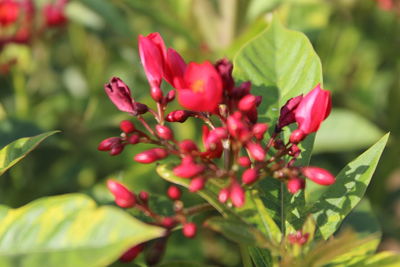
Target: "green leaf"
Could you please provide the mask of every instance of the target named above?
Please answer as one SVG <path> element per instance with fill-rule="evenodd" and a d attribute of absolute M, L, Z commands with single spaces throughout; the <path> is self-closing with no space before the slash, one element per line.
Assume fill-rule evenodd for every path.
<path fill-rule="evenodd" d="M 60 131 L 52 131 L 48 132 L 35 136 L 31 137 L 27 137 L 21 138 L 9 144 L 0 150 L 0 175 L 1 175 L 10 168 L 26 156 L 30 152 L 34 149 L 44 140 L 48 137 Z"/>
<path fill-rule="evenodd" d="M 340 172 L 336 178 L 336 182 L 332 185 L 329 188 L 313 206 L 311 212 L 316 220 L 319 231 L 319 235 L 326 239 L 334 233 L 338 228 L 343 220 L 347 215 L 359 202 L 363 196 L 369 183 L 388 139 L 389 134 L 386 134 L 374 145 L 350 163 Z"/>
<path fill-rule="evenodd" d="M 249 252 L 255 267 L 271 267 L 273 266 L 273 262 L 271 254 L 267 249 L 258 248 L 254 247 L 249 247 Z"/>
<path fill-rule="evenodd" d="M 305 35 L 299 32 L 288 30 L 275 18 L 269 28 L 242 48 L 236 56 L 234 62 L 234 74 L 235 78 L 243 81 L 250 80 L 253 86 L 252 93 L 263 96 L 263 101 L 259 109 L 260 119 L 269 122 L 274 122 L 279 114 L 279 108 L 290 98 L 307 92 L 313 88 L 319 83 L 322 83 L 322 70 L 320 61 L 311 44 Z"/>
<path fill-rule="evenodd" d="M 324 152 L 328 152 L 347 151 L 361 149 L 369 146 L 382 135 L 382 131 L 366 119 L 350 110 L 340 109 L 333 109 L 332 112 L 325 122 L 321 126 L 316 137 L 313 153 Z"/>
<path fill-rule="evenodd" d="M 219 217 L 212 217 L 205 222 L 205 226 L 206 226 L 213 230 L 222 234 L 227 238 L 240 244 L 244 244 L 249 246 L 253 246 L 265 248 L 275 248 L 275 246 L 268 240 L 264 234 L 255 227 L 245 223 L 236 219 Z"/>
<path fill-rule="evenodd" d="M 202 263 L 193 262 L 189 261 L 172 261 L 174 262 L 169 262 L 158 265 L 156 266 L 163 267 L 212 267 L 215 265 L 206 265 Z"/>
<path fill-rule="evenodd" d="M 400 255 L 390 252 L 382 252 L 375 255 L 370 256 L 366 257 L 353 259 L 346 263 L 338 265 L 332 265 L 332 267 L 377 267 L 375 266 L 384 267 L 398 267 L 400 264 Z"/>
<path fill-rule="evenodd" d="M 85 195 L 74 194 L 44 198 L 34 201 L 27 205 L 17 209 L 9 210 L 5 217 L 0 222 L 0 267 L 28 267 L 43 266 L 54 267 L 58 266 L 71 267 L 105 266 L 113 262 L 125 251 L 132 246 L 164 235 L 164 229 L 145 224 L 135 219 L 117 208 L 108 206 L 96 207 L 96 203 Z"/>

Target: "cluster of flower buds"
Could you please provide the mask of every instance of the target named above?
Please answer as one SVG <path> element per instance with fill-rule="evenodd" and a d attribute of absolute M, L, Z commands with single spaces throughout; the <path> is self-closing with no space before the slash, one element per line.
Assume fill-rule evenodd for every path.
<path fill-rule="evenodd" d="M 288 241 L 292 244 L 294 245 L 296 244 L 301 246 L 308 242 L 309 237 L 309 233 L 304 233 L 303 235 L 302 231 L 298 230 L 300 231 L 296 231 L 296 233 L 290 234 L 287 237 Z"/>
<path fill-rule="evenodd" d="M 190 180 L 189 191 L 194 192 L 201 190 L 206 186 L 209 179 L 219 179 L 224 182 L 218 197 L 221 203 L 230 203 L 237 208 L 245 204 L 245 190 L 264 177 L 275 178 L 286 184 L 289 192 L 294 194 L 305 187 L 305 178 L 322 185 L 329 185 L 335 182 L 334 176 L 324 169 L 314 167 L 296 166 L 296 161 L 301 153 L 301 142 L 310 134 L 316 132 L 331 111 L 331 99 L 330 92 L 322 89 L 319 84 L 307 94 L 289 99 L 280 111 L 280 116 L 274 128 L 263 122 L 258 122 L 258 113 L 257 109 L 262 101 L 262 97 L 251 94 L 251 82 L 236 84 L 232 76 L 233 65 L 225 58 L 213 64 L 207 61 L 202 63 L 186 63 L 176 51 L 166 47 L 162 38 L 157 32 L 139 38 L 139 48 L 140 56 L 150 87 L 150 93 L 157 109 L 153 109 L 146 105 L 135 101 L 128 86 L 120 79 L 114 77 L 105 87 L 106 93 L 118 109 L 136 117 L 143 131 L 128 121 L 121 122 L 122 136 L 108 138 L 100 143 L 99 150 L 108 151 L 112 155 L 120 154 L 126 144 L 146 143 L 155 146 L 134 156 L 135 161 L 146 164 L 155 162 L 170 156 L 178 157 L 179 161 L 172 170 L 177 177 Z M 184 123 L 189 118 L 196 119 L 202 123 L 202 148 L 194 140 L 176 140 L 172 129 L 166 123 Z M 183 109 L 166 113 L 168 105 L 176 96 Z M 295 122 L 298 127 L 291 134 L 289 140 L 283 141 L 282 132 Z M 161 90 L 163 80 L 174 88 L 166 94 Z M 150 114 L 155 118 L 155 127 L 143 117 L 144 112 Z M 178 196 L 172 188 L 169 196 L 173 199 Z M 268 132 L 269 139 L 265 138 Z"/>
<path fill-rule="evenodd" d="M 109 190 L 114 197 L 114 202 L 120 207 L 125 209 L 132 208 L 139 210 L 152 219 L 152 224 L 165 228 L 166 232 L 162 239 L 164 244 L 169 236 L 173 228 L 182 225 L 182 232 L 185 237 L 189 238 L 193 238 L 196 236 L 197 228 L 196 224 L 188 220 L 187 217 L 210 207 L 203 205 L 185 209 L 182 201 L 180 201 L 182 193 L 178 187 L 172 185 L 167 190 L 166 194 L 173 204 L 175 215 L 171 216 L 163 216 L 155 212 L 149 205 L 150 196 L 148 192 L 142 191 L 137 195 L 121 183 L 110 178 L 107 182 L 107 186 Z M 120 257 L 120 260 L 125 262 L 130 261 L 137 257 L 145 248 L 150 247 L 149 243 L 142 243 L 131 248 Z M 150 260 L 155 260 L 152 256 Z"/>
<path fill-rule="evenodd" d="M 66 24 L 67 20 L 65 13 L 65 7 L 68 1 L 69 0 L 57 0 L 49 2 L 41 7 L 41 12 L 36 11 L 38 8 L 32 0 L 0 0 L 0 27 L 2 28 L 0 36 L 0 50 L 9 43 L 27 44 L 30 42 L 33 36 L 37 36 L 43 33 L 46 28 L 60 27 Z"/>

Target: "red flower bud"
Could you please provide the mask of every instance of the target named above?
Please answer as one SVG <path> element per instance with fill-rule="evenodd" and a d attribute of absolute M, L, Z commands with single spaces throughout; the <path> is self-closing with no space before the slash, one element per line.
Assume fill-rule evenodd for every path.
<path fill-rule="evenodd" d="M 165 80 L 169 83 L 174 87 L 176 87 L 175 83 L 175 79 L 182 79 L 186 70 L 186 64 L 181 55 L 171 48 L 167 48 L 167 56 L 165 64 L 164 75 Z"/>
<path fill-rule="evenodd" d="M 308 178 L 314 182 L 321 185 L 330 185 L 334 183 L 335 182 L 335 178 L 331 173 L 324 169 L 317 167 L 303 167 L 301 170 L 304 176 Z"/>
<path fill-rule="evenodd" d="M 116 204 L 121 207 L 124 208 L 129 208 L 134 206 L 136 202 L 136 198 L 134 194 L 122 184 L 114 180 L 111 179 L 107 181 L 107 186 L 111 193 L 114 195 Z"/>
<path fill-rule="evenodd" d="M 219 202 L 224 203 L 229 199 L 230 192 L 229 188 L 224 188 L 220 190 L 218 197 Z"/>
<path fill-rule="evenodd" d="M 230 197 L 232 204 L 236 207 L 240 207 L 244 205 L 245 201 L 245 194 L 243 188 L 236 182 L 231 185 L 230 193 Z"/>
<path fill-rule="evenodd" d="M 147 203 L 147 202 L 149 198 L 149 193 L 145 191 L 141 191 L 138 196 L 139 198 L 143 203 Z"/>
<path fill-rule="evenodd" d="M 298 128 L 302 131 L 307 135 L 311 133 L 316 132 L 319 128 L 323 120 L 325 120 L 329 114 L 331 110 L 331 96 L 329 91 L 321 89 L 320 84 L 319 84 L 302 99 L 295 112 L 295 119 L 299 126 Z"/>
<path fill-rule="evenodd" d="M 251 136 L 250 129 L 249 131 L 248 127 L 243 120 L 243 116 L 240 112 L 236 112 L 227 118 L 227 127 L 230 134 L 241 141 L 244 142 L 250 138 Z"/>
<path fill-rule="evenodd" d="M 161 224 L 163 224 L 161 225 L 169 229 L 174 227 L 176 224 L 176 222 L 174 218 L 168 217 L 164 217 L 162 220 Z"/>
<path fill-rule="evenodd" d="M 289 99 L 286 103 L 281 109 L 280 111 L 280 115 L 277 127 L 278 129 L 279 130 L 285 126 L 295 122 L 296 121 L 295 117 L 295 113 L 294 113 L 297 107 L 303 98 L 303 97 L 304 96 L 300 95 L 299 96 Z"/>
<path fill-rule="evenodd" d="M 67 2 L 67 0 L 60 0 L 53 4 L 48 4 L 44 6 L 43 11 L 43 15 L 45 19 L 45 22 L 48 27 L 62 26 L 67 22 L 67 18 L 65 15 L 65 6 Z"/>
<path fill-rule="evenodd" d="M 287 188 L 290 193 L 294 194 L 300 190 L 305 188 L 305 183 L 304 179 L 299 178 L 295 177 L 290 179 L 289 180 L 287 184 Z"/>
<path fill-rule="evenodd" d="M 293 234 L 289 234 L 287 237 L 290 243 L 293 244 L 303 245 L 307 242 L 309 237 L 309 233 L 302 234 L 302 232 L 301 231 L 297 231 L 297 232 Z"/>
<path fill-rule="evenodd" d="M 246 146 L 252 158 L 253 158 L 257 161 L 262 161 L 264 160 L 266 155 L 265 151 L 260 144 L 255 143 L 251 142 L 250 142 L 246 144 Z"/>
<path fill-rule="evenodd" d="M 116 77 L 113 77 L 109 83 L 105 85 L 105 91 L 110 99 L 119 110 L 130 113 L 134 113 L 135 110 L 133 104 L 134 100 L 131 96 L 131 92 L 128 86 L 120 79 Z"/>
<path fill-rule="evenodd" d="M 123 151 L 124 147 L 124 145 L 122 144 L 118 144 L 114 146 L 110 149 L 109 154 L 112 156 L 118 155 Z"/>
<path fill-rule="evenodd" d="M 243 183 L 249 185 L 255 182 L 258 178 L 258 170 L 253 168 L 249 168 L 251 169 L 248 169 L 243 172 L 242 179 Z"/>
<path fill-rule="evenodd" d="M 249 111 L 254 108 L 256 107 L 257 100 L 256 96 L 249 94 L 248 94 L 241 99 L 238 104 L 238 108 L 243 111 Z"/>
<path fill-rule="evenodd" d="M 161 138 L 167 140 L 172 140 L 173 138 L 173 133 L 171 129 L 166 126 L 162 125 L 156 125 L 156 127 L 155 127 L 157 135 Z"/>
<path fill-rule="evenodd" d="M 241 98 L 249 93 L 251 89 L 251 82 L 249 81 L 245 81 L 247 82 L 243 82 L 240 86 L 233 89 L 231 94 L 233 98 L 237 99 L 241 99 Z"/>
<path fill-rule="evenodd" d="M 190 178 L 194 176 L 198 175 L 204 171 L 205 167 L 205 166 L 200 164 L 196 164 L 193 160 L 193 158 L 189 156 L 187 156 L 182 160 L 181 164 L 174 168 L 173 171 L 175 175 L 184 178 Z"/>
<path fill-rule="evenodd" d="M 157 102 L 161 102 L 163 98 L 163 94 L 162 90 L 158 87 L 152 87 L 150 90 L 150 94 L 153 100 Z"/>
<path fill-rule="evenodd" d="M 240 157 L 239 156 L 238 161 L 237 159 L 239 165 L 246 168 L 250 167 L 251 163 L 251 161 L 248 157 L 244 156 Z"/>
<path fill-rule="evenodd" d="M 228 60 L 224 58 L 225 59 L 220 59 L 215 65 L 216 70 L 217 70 L 221 77 L 223 83 L 223 87 L 225 91 L 229 92 L 233 89 L 234 83 L 233 77 L 232 76 L 233 64 Z"/>
<path fill-rule="evenodd" d="M 166 98 L 165 96 L 165 101 L 168 103 L 174 100 L 175 99 L 176 91 L 174 90 L 170 90 L 167 94 Z"/>
<path fill-rule="evenodd" d="M 262 140 L 266 131 L 268 130 L 268 124 L 264 123 L 258 123 L 254 125 L 252 131 L 254 135 L 258 140 Z"/>
<path fill-rule="evenodd" d="M 188 111 L 182 110 L 175 110 L 177 111 L 173 111 L 166 116 L 166 121 L 171 122 L 178 122 L 182 123 L 185 122 L 188 117 L 192 115 L 192 113 Z"/>
<path fill-rule="evenodd" d="M 128 143 L 133 145 L 139 143 L 140 139 L 139 135 L 135 134 L 133 134 L 129 136 L 127 142 L 128 140 Z"/>
<path fill-rule="evenodd" d="M 128 250 L 120 257 L 120 261 L 123 262 L 130 262 L 136 258 L 144 248 L 144 244 L 141 244 L 134 246 Z"/>
<path fill-rule="evenodd" d="M 179 143 L 179 145 L 180 151 L 185 154 L 191 153 L 193 151 L 198 151 L 198 148 L 196 144 L 191 140 L 184 140 Z"/>
<path fill-rule="evenodd" d="M 128 133 L 133 133 L 131 132 L 135 131 L 135 126 L 131 121 L 127 120 L 124 120 L 120 122 L 120 128 L 123 132 Z"/>
<path fill-rule="evenodd" d="M 101 142 L 98 147 L 98 150 L 101 151 L 108 151 L 112 149 L 112 147 L 117 146 L 119 146 L 121 143 L 121 139 L 118 137 L 111 137 L 101 141 Z"/>
<path fill-rule="evenodd" d="M 205 185 L 205 179 L 202 177 L 196 177 L 192 179 L 189 186 L 189 190 L 192 192 L 196 192 L 203 189 Z"/>
<path fill-rule="evenodd" d="M 151 163 L 164 158 L 168 156 L 168 152 L 164 149 L 160 148 L 155 148 L 148 150 L 138 154 L 134 157 L 134 160 L 140 163 L 145 163 L 143 164 Z"/>
<path fill-rule="evenodd" d="M 167 194 L 170 199 L 175 200 L 179 200 L 181 196 L 181 192 L 179 188 L 175 186 L 170 186 L 168 189 Z"/>
<path fill-rule="evenodd" d="M 290 147 L 289 151 L 289 155 L 296 157 L 301 153 L 301 151 L 299 147 L 295 144 L 294 144 Z"/>
<path fill-rule="evenodd" d="M 185 223 L 183 226 L 183 233 L 185 237 L 190 238 L 194 238 L 196 236 L 197 230 L 197 226 L 193 223 Z"/>
<path fill-rule="evenodd" d="M 299 129 L 297 129 L 293 131 L 290 136 L 290 142 L 293 144 L 297 144 L 301 142 L 306 137 L 305 133 L 301 130 Z"/>
<path fill-rule="evenodd" d="M 3 26 L 7 26 L 13 23 L 17 20 L 20 13 L 21 7 L 20 9 L 20 4 L 12 0 L 4 1 L 0 2 L 0 25 Z"/>

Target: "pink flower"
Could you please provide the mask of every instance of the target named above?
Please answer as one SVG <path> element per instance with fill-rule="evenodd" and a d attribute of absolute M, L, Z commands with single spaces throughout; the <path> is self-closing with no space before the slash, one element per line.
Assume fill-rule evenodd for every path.
<path fill-rule="evenodd" d="M 20 5 L 16 2 L 12 0 L 4 0 L 0 2 L 0 25 L 5 26 L 7 26 L 13 23 L 17 20 L 20 13 Z"/>
<path fill-rule="evenodd" d="M 174 82 L 175 85 L 178 90 L 178 100 L 181 105 L 188 110 L 204 112 L 215 112 L 222 99 L 222 81 L 219 74 L 210 62 L 207 61 L 200 64 L 192 62 L 188 66 L 182 79 L 175 77 Z"/>
<path fill-rule="evenodd" d="M 134 113 L 135 109 L 133 104 L 134 100 L 131 96 L 131 92 L 128 86 L 120 79 L 116 77 L 113 77 L 109 83 L 105 85 L 105 91 L 110 99 L 119 110 L 130 113 Z"/>
<path fill-rule="evenodd" d="M 320 84 L 319 84 L 303 98 L 298 106 L 295 111 L 295 118 L 300 130 L 306 135 L 317 131 L 319 128 L 322 121 L 326 119 L 329 114 L 331 110 L 331 96 L 329 91 L 321 89 Z"/>
<path fill-rule="evenodd" d="M 53 27 L 60 26 L 64 25 L 67 21 L 67 17 L 65 15 L 65 6 L 68 0 L 60 0 L 53 4 L 48 4 L 44 6 L 43 11 L 43 15 L 45 19 L 45 22 L 48 27 Z"/>
<path fill-rule="evenodd" d="M 184 178 L 190 178 L 199 174 L 203 172 L 206 166 L 199 164 L 196 163 L 191 156 L 187 156 L 182 160 L 181 164 L 174 168 L 173 171 L 175 175 Z"/>
<path fill-rule="evenodd" d="M 330 185 L 334 183 L 335 183 L 335 178 L 331 173 L 324 169 L 317 167 L 303 167 L 302 170 L 303 175 L 314 182 L 321 185 Z"/>

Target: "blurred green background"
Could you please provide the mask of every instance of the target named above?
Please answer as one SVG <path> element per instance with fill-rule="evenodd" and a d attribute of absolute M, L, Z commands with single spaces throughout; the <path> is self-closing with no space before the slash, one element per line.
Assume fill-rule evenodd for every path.
<path fill-rule="evenodd" d="M 153 165 L 136 165 L 132 159 L 134 153 L 143 150 L 144 145 L 126 149 L 119 157 L 113 157 L 97 151 L 97 144 L 106 137 L 119 135 L 118 121 L 129 118 L 117 110 L 104 94 L 103 85 L 113 76 L 119 76 L 131 87 L 134 97 L 151 106 L 147 82 L 138 57 L 136 36 L 157 31 L 162 35 L 167 45 L 179 51 L 187 61 L 215 60 L 224 56 L 232 59 L 241 46 L 266 28 L 274 11 L 289 28 L 304 32 L 311 41 L 322 61 L 324 76 L 324 88 L 332 90 L 334 110 L 317 135 L 312 164 L 324 167 L 335 173 L 389 130 L 391 137 L 368 191 L 368 197 L 382 227 L 383 237 L 381 249 L 400 250 L 400 4 L 392 10 L 382 10 L 375 0 L 137 0 L 71 0 L 66 9 L 69 22 L 65 27 L 48 30 L 29 45 L 8 45 L 0 53 L 0 65 L 16 57 L 17 63 L 0 75 L 0 148 L 21 136 L 30 136 L 58 128 L 62 133 L 50 138 L 18 165 L 10 170 L 0 181 L 0 203 L 17 207 L 39 197 L 72 192 L 85 192 L 101 203 L 110 203 L 110 198 L 105 189 L 104 180 L 111 177 L 120 179 L 136 191 L 145 190 L 161 195 L 168 185 L 156 176 Z M 178 233 L 169 241 L 175 244 L 168 247 L 167 257 L 177 259 L 197 259 L 224 266 L 239 266 L 241 258 L 235 253 L 225 254 L 237 247 L 207 231 L 194 241 L 184 240 Z M 178 124 L 179 138 L 198 138 L 196 126 L 190 121 L 183 126 Z M 199 201 L 196 197 L 186 196 L 189 201 Z M 39 6 L 49 1 L 43 0 L 34 2 Z"/>

